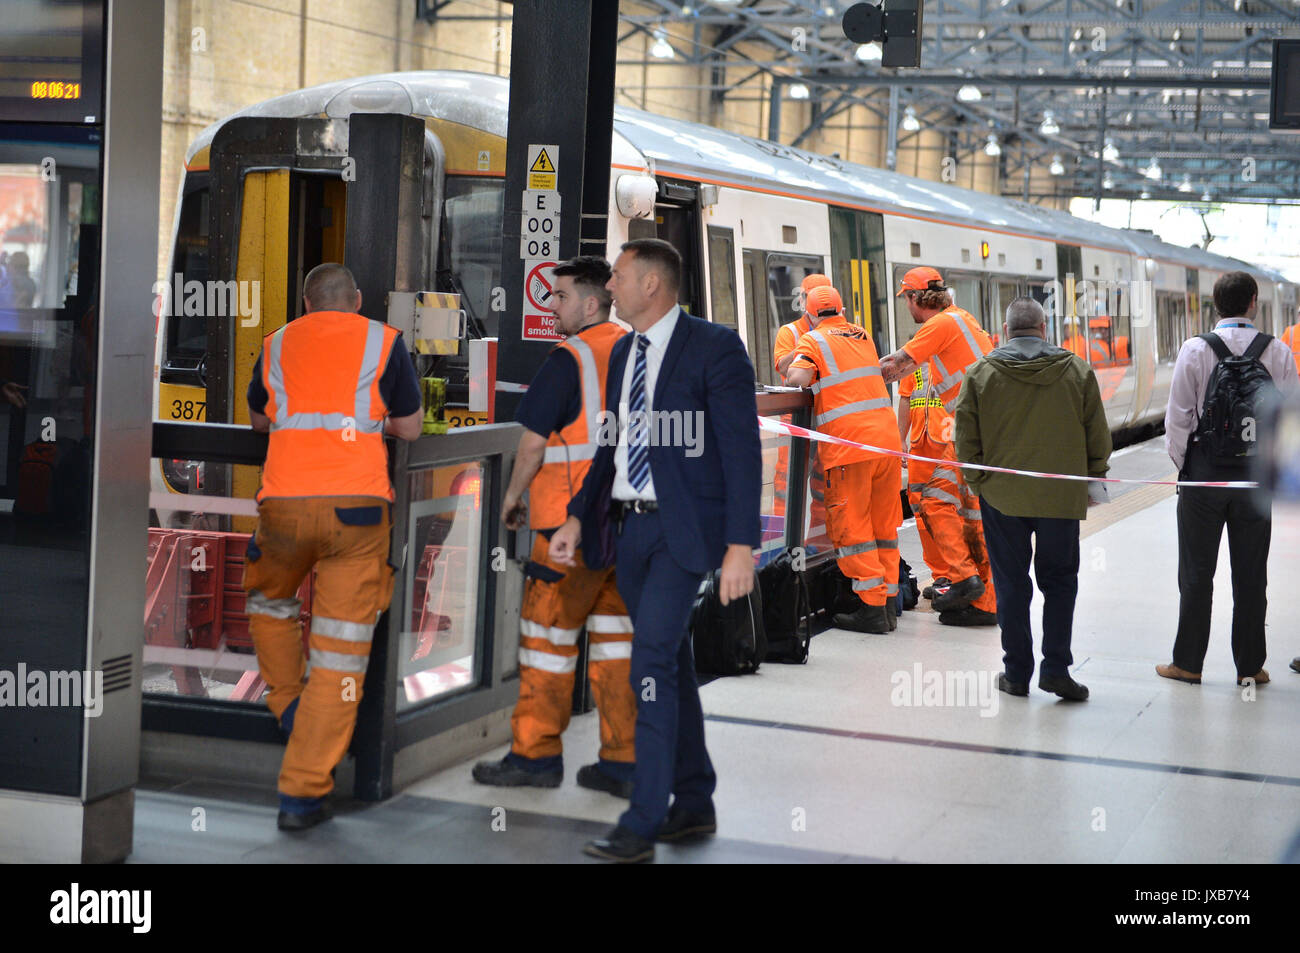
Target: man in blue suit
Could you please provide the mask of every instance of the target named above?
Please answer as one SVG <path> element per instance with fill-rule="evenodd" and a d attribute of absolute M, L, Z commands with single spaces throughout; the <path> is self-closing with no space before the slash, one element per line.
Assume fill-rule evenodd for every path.
<path fill-rule="evenodd" d="M 653 860 L 655 840 L 671 841 L 717 831 L 712 795 L 717 781 L 705 745 L 702 711 L 687 624 L 702 578 L 721 566 L 719 594 L 723 603 L 746 597 L 753 586 L 753 549 L 759 545 L 761 464 L 753 368 L 737 333 L 684 313 L 677 303 L 682 260 L 671 244 L 654 238 L 624 243 L 608 284 L 618 316 L 635 329 L 613 348 L 607 381 L 606 417 L 594 462 L 568 510 L 569 518 L 551 538 L 550 556 L 569 565 L 579 544 L 590 567 L 617 561 L 618 588 L 633 619 L 631 683 L 638 700 L 632 803 L 612 831 L 585 846 L 586 853 L 619 863 Z"/>

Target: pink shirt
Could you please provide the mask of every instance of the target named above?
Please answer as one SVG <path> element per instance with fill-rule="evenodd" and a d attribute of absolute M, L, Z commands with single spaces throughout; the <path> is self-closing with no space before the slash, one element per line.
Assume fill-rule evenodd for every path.
<path fill-rule="evenodd" d="M 1218 362 L 1217 356 L 1209 345 L 1198 337 L 1192 337 L 1183 344 L 1176 361 L 1165 420 L 1165 444 L 1170 457 L 1179 469 L 1183 467 L 1190 435 L 1196 429 L 1210 376 Z M 1300 387 L 1300 378 L 1289 348 L 1275 338 L 1259 358 L 1283 394 Z M 1258 332 L 1245 318 L 1223 318 L 1214 329 L 1235 356 L 1245 352 Z"/>

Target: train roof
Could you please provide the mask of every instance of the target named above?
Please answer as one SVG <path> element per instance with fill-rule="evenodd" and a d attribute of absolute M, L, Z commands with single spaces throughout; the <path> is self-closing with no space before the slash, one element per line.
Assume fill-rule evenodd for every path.
<path fill-rule="evenodd" d="M 683 120 L 664 117 L 628 107 L 615 106 L 614 130 L 654 166 L 656 173 L 709 180 L 816 199 L 820 201 L 1027 235 L 1053 241 L 1074 242 L 1162 259 L 1189 266 L 1227 270 L 1242 269 L 1271 281 L 1284 280 L 1278 273 L 1199 249 L 1171 245 L 1148 233 L 1110 228 L 1057 210 L 854 163 Z M 438 70 L 398 72 L 334 81 L 283 95 L 246 107 L 204 129 L 189 147 L 187 160 L 210 144 L 217 130 L 230 119 L 247 116 L 326 116 L 339 119 L 356 112 L 392 112 L 445 118 L 505 138 L 508 118 L 509 78 L 465 71 Z"/>

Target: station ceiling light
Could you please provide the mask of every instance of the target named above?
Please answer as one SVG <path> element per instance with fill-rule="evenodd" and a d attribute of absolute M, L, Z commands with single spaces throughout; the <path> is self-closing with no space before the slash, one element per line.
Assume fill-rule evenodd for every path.
<path fill-rule="evenodd" d="M 1188 193 L 1194 191 L 1190 180 L 1190 176 L 1185 174 L 1184 178 L 1178 187 L 1179 192 Z"/>
<path fill-rule="evenodd" d="M 984 150 L 987 156 L 994 157 L 999 156 L 1002 151 L 1001 147 L 995 134 L 989 134 L 987 140 Z"/>
<path fill-rule="evenodd" d="M 1105 161 L 1112 162 L 1117 161 L 1119 157 L 1119 151 L 1112 140 L 1106 139 L 1102 153 L 1102 157 Z"/>
<path fill-rule="evenodd" d="M 671 59 L 675 57 L 675 51 L 668 42 L 664 33 L 660 32 L 655 34 L 655 41 L 651 47 L 650 53 L 653 57 L 661 59 Z"/>
<path fill-rule="evenodd" d="M 1060 128 L 1055 119 L 1052 110 L 1045 110 L 1044 117 L 1039 129 L 1040 134 L 1047 136 L 1052 136 L 1056 135 L 1060 132 Z"/>
<path fill-rule="evenodd" d="M 964 102 L 975 102 L 979 101 L 983 98 L 980 90 L 975 85 L 967 84 L 960 87 L 957 92 L 957 100 Z"/>
<path fill-rule="evenodd" d="M 1201 194 L 1201 201 L 1207 203 L 1211 201 L 1212 197 L 1211 193 L 1207 190 Z"/>
<path fill-rule="evenodd" d="M 1049 168 L 1050 174 L 1054 176 L 1060 176 L 1064 174 L 1065 170 L 1061 155 L 1058 154 L 1053 156 Z"/>
<path fill-rule="evenodd" d="M 809 99 L 810 93 L 809 87 L 803 83 L 795 83 L 790 86 L 788 91 L 791 99 L 798 100 L 805 100 Z"/>
<path fill-rule="evenodd" d="M 1151 194 L 1150 190 L 1144 187 L 1140 193 L 1140 198 L 1144 200 L 1151 198 Z"/>
<path fill-rule="evenodd" d="M 1142 170 L 1145 177 L 1154 181 L 1160 181 L 1163 171 L 1158 163 L 1158 160 L 1153 156 L 1148 167 Z"/>
<path fill-rule="evenodd" d="M 901 128 L 906 131 L 911 132 L 917 132 L 920 128 L 920 123 L 914 108 L 910 105 L 905 108 L 903 118 L 901 122 Z"/>
<path fill-rule="evenodd" d="M 1109 172 L 1105 172 L 1102 183 L 1103 189 L 1109 190 L 1113 188 L 1114 184 L 1113 178 Z"/>
<path fill-rule="evenodd" d="M 855 58 L 862 62 L 873 62 L 881 60 L 882 56 L 882 51 L 879 44 L 875 43 L 860 44 L 855 51 Z"/>

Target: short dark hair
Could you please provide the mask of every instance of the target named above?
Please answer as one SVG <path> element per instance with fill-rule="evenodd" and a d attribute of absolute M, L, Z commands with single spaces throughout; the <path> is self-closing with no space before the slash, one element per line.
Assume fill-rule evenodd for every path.
<path fill-rule="evenodd" d="M 584 295 L 596 297 L 603 312 L 608 312 L 611 305 L 611 295 L 606 287 L 611 275 L 611 267 L 604 258 L 597 256 L 579 256 L 557 264 L 552 272 L 555 277 L 572 277 L 574 286 Z"/>
<path fill-rule="evenodd" d="M 1250 304 L 1251 300 L 1258 295 L 1258 287 L 1256 281 L 1250 274 L 1240 271 L 1225 273 L 1215 283 L 1213 290 L 1214 306 L 1220 317 L 1239 317 L 1244 315 Z"/>
<path fill-rule="evenodd" d="M 1027 336 L 1046 324 L 1046 316 L 1041 304 L 1031 297 L 1021 296 L 1010 302 L 1005 313 L 1008 337 Z"/>
<path fill-rule="evenodd" d="M 310 301 L 314 310 L 352 310 L 355 305 L 355 296 L 358 289 L 353 275 L 343 264 L 328 262 L 314 267 L 306 277 L 303 287 L 303 297 Z"/>
<path fill-rule="evenodd" d="M 643 238 L 629 241 L 620 246 L 622 251 L 633 253 L 639 261 L 643 261 L 658 271 L 668 289 L 675 295 L 681 284 L 682 261 L 679 252 L 669 243 L 660 239 Z"/>

